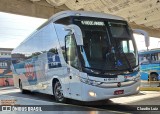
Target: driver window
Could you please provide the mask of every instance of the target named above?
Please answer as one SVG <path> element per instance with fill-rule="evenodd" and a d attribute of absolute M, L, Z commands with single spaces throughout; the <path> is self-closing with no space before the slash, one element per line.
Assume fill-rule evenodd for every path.
<path fill-rule="evenodd" d="M 67 35 L 65 38 L 65 45 L 66 49 L 65 47 L 66 51 L 66 62 L 70 65 L 76 68 L 78 68 L 78 58 L 77 51 L 76 42 L 73 34 L 71 35 Z"/>

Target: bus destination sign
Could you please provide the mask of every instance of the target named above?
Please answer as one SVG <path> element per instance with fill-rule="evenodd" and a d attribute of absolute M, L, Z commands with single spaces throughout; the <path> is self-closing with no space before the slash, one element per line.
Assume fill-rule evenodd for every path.
<path fill-rule="evenodd" d="M 85 20 L 81 21 L 82 26 L 83 25 L 96 26 L 105 26 L 104 22 L 100 21 L 83 21 Z"/>

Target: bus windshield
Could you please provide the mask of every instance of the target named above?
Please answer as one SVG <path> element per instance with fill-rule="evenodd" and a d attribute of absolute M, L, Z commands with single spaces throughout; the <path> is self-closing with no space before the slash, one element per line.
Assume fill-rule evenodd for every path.
<path fill-rule="evenodd" d="M 138 61 L 137 51 L 132 36 L 130 35 L 127 23 L 123 21 L 118 21 L 102 19 L 84 18 L 75 18 L 74 20 L 74 24 L 78 25 L 81 29 L 82 30 L 83 38 L 84 45 L 79 47 L 82 57 L 82 65 L 87 68 L 90 69 L 95 69 L 103 71 L 110 71 L 125 70 L 133 68 L 137 66 L 138 65 Z"/>

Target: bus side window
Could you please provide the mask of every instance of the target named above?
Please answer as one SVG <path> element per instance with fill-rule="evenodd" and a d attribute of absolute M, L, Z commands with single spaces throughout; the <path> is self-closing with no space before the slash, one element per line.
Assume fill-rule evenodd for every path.
<path fill-rule="evenodd" d="M 151 60 L 154 61 L 155 61 L 155 55 L 153 53 L 151 56 Z"/>
<path fill-rule="evenodd" d="M 153 62 L 157 62 L 159 60 L 158 55 L 158 53 L 153 53 L 155 54 L 151 54 L 152 63 Z"/>
<path fill-rule="evenodd" d="M 150 56 L 148 55 L 142 55 L 141 57 L 140 64 L 149 64 L 150 62 Z"/>
<path fill-rule="evenodd" d="M 149 60 L 145 57 L 143 57 L 143 61 L 147 61 Z"/>
<path fill-rule="evenodd" d="M 67 35 L 65 38 L 65 44 L 66 58 L 66 62 L 70 65 L 76 68 L 78 68 L 79 65 L 77 64 L 79 63 L 78 59 L 78 55 L 77 51 L 76 42 L 74 38 L 74 35 Z"/>

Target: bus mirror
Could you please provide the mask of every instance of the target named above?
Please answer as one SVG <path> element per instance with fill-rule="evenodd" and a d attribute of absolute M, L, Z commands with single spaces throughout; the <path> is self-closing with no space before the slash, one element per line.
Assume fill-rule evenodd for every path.
<path fill-rule="evenodd" d="M 71 24 L 71 25 L 66 26 L 65 29 L 67 31 L 71 31 L 71 34 L 74 34 L 75 36 L 76 41 L 77 45 L 83 45 L 83 41 L 82 32 L 80 28 L 76 25 Z"/>
<path fill-rule="evenodd" d="M 133 33 L 144 35 L 145 39 L 145 44 L 147 48 L 148 48 L 150 44 L 149 43 L 149 36 L 147 32 L 143 30 L 139 29 L 133 29 Z"/>

